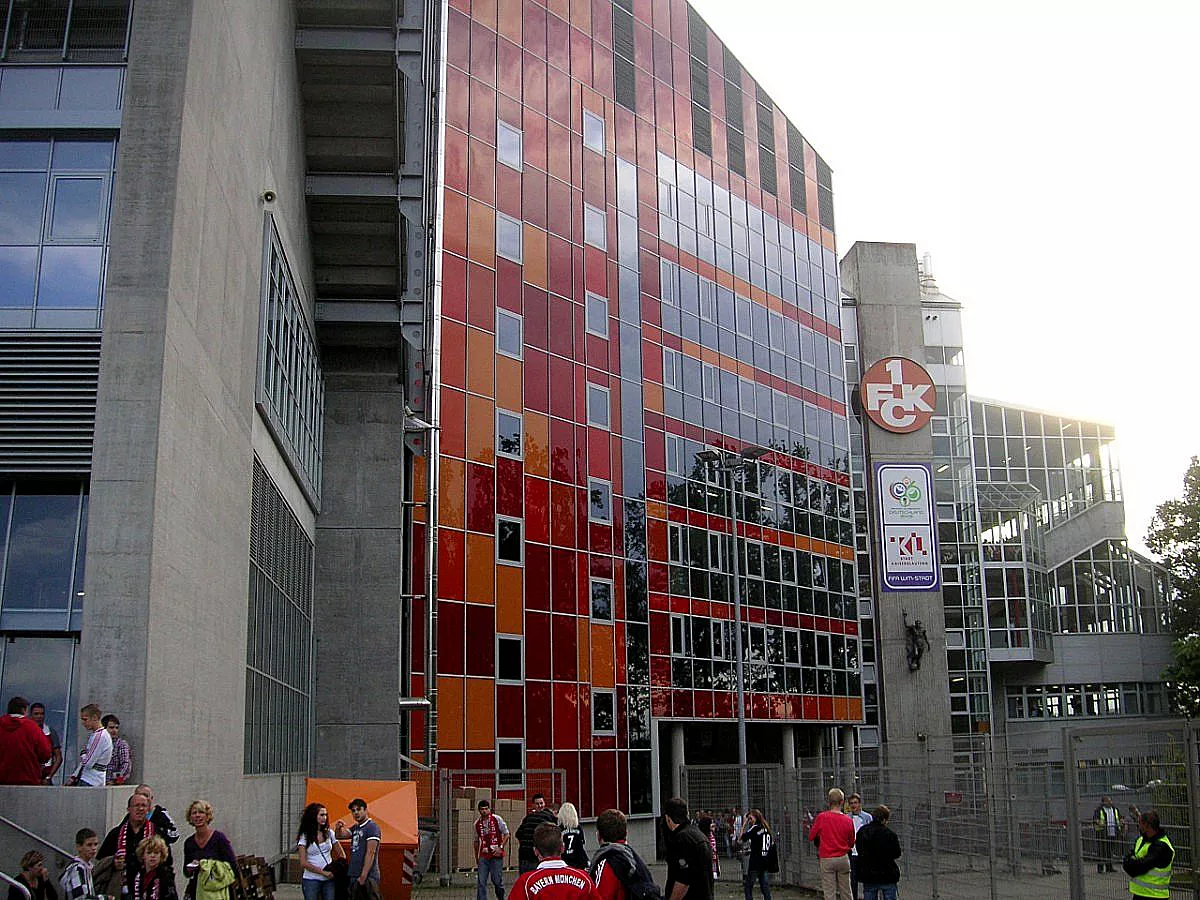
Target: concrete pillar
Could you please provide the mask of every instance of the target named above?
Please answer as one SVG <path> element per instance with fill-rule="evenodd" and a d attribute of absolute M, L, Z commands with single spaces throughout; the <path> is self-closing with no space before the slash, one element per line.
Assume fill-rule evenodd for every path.
<path fill-rule="evenodd" d="M 784 725 L 782 735 L 782 749 L 783 765 L 785 769 L 794 769 L 796 765 L 795 740 L 795 726 L 791 725 Z"/>
<path fill-rule="evenodd" d="M 839 730 L 839 742 L 841 746 L 841 768 L 843 772 L 846 785 L 846 792 L 849 793 L 854 790 L 857 782 L 855 760 L 856 734 L 853 726 L 842 726 Z"/>
<path fill-rule="evenodd" d="M 686 764 L 685 755 L 685 733 L 683 724 L 673 724 L 671 728 L 671 774 L 672 796 L 677 797 L 682 796 L 682 784 L 681 767 Z"/>

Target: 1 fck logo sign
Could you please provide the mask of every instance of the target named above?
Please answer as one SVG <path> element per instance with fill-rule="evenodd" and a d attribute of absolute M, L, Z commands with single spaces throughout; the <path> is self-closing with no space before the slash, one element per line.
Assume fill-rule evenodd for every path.
<path fill-rule="evenodd" d="M 918 363 L 903 357 L 890 357 L 878 361 L 868 369 L 861 381 L 861 399 L 863 410 L 876 425 L 890 432 L 902 434 L 914 432 L 925 426 L 934 412 L 936 404 L 936 389 L 928 372 Z"/>

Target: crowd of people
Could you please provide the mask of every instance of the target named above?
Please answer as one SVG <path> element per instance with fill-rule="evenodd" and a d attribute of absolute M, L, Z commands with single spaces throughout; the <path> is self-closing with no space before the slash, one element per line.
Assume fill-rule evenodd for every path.
<path fill-rule="evenodd" d="M 55 783 L 64 762 L 62 742 L 57 731 L 46 722 L 46 706 L 40 702 L 31 703 L 21 696 L 14 696 L 8 702 L 5 715 L 0 716 L 0 785 L 50 785 Z M 133 763 L 132 752 L 127 741 L 120 736 L 120 720 L 115 714 L 102 715 L 100 707 L 89 703 L 80 710 L 80 720 L 85 738 L 81 743 L 77 765 L 72 768 L 64 783 L 77 786 L 124 785 L 130 780 Z"/>

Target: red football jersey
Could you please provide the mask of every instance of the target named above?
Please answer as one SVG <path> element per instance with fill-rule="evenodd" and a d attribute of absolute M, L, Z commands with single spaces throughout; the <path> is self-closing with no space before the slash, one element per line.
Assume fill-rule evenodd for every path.
<path fill-rule="evenodd" d="M 627 889 L 607 862 L 602 860 L 596 867 L 596 890 L 599 900 L 627 900 Z"/>
<path fill-rule="evenodd" d="M 558 858 L 551 858 L 542 861 L 537 869 L 523 874 L 516 881 L 509 895 L 512 900 L 581 900 L 599 900 L 594 883 L 585 872 L 568 866 L 564 861 Z"/>

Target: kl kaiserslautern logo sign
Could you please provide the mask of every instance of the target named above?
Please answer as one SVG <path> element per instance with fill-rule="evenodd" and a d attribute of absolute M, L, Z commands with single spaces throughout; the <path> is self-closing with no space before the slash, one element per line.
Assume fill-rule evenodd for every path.
<path fill-rule="evenodd" d="M 875 424 L 888 431 L 901 434 L 914 432 L 925 426 L 934 412 L 936 404 L 936 391 L 931 377 L 920 364 L 904 357 L 890 357 L 879 360 L 868 369 L 861 380 L 861 400 L 864 411 Z"/>

